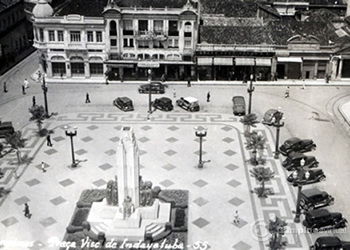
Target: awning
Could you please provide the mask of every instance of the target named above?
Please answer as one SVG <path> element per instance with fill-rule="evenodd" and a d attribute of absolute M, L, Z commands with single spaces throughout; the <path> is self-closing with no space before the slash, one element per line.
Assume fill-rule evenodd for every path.
<path fill-rule="evenodd" d="M 292 62 L 301 63 L 302 61 L 301 57 L 278 57 L 277 60 L 277 62 Z"/>
<path fill-rule="evenodd" d="M 197 60 L 198 65 L 207 66 L 211 65 L 209 66 L 211 66 L 213 62 L 212 57 L 198 57 Z"/>
<path fill-rule="evenodd" d="M 217 57 L 219 58 L 214 58 L 214 65 L 223 65 L 232 66 L 233 64 L 233 58 L 231 57 L 222 57 L 224 58 Z"/>
<path fill-rule="evenodd" d="M 322 61 L 327 61 L 331 59 L 328 57 L 303 57 L 303 60 L 313 60 L 317 61 L 315 60 Z"/>
<path fill-rule="evenodd" d="M 256 66 L 271 66 L 271 58 L 256 58 Z"/>
<path fill-rule="evenodd" d="M 235 58 L 235 65 L 242 66 L 254 66 L 255 64 L 255 59 L 253 58 Z"/>

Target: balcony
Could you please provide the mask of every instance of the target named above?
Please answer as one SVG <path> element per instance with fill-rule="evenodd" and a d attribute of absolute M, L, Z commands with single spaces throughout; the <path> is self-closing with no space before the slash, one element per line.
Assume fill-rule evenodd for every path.
<path fill-rule="evenodd" d="M 135 34 L 135 38 L 136 40 L 151 41 L 151 40 L 164 41 L 168 39 L 164 32 L 156 31 L 136 31 Z"/>

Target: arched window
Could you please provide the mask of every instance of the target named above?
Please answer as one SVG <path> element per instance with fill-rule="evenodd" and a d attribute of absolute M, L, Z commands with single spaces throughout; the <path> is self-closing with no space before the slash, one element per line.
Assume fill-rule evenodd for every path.
<path fill-rule="evenodd" d="M 117 31 L 116 22 L 114 21 L 110 21 L 110 36 L 115 36 L 117 35 Z"/>

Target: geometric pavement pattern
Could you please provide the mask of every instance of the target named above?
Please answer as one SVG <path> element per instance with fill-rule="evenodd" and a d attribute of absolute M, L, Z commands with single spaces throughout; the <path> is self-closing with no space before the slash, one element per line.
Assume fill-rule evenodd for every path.
<path fill-rule="evenodd" d="M 61 240 L 72 214 L 77 200 L 83 189 L 105 188 L 107 182 L 116 176 L 116 149 L 120 136 L 119 130 L 124 124 L 134 128 L 139 147 L 142 178 L 164 189 L 189 189 L 188 241 L 190 249 L 197 242 L 206 242 L 213 249 L 266 249 L 267 237 L 263 228 L 267 221 L 275 215 L 287 221 L 289 227 L 301 227 L 294 224 L 292 211 L 295 206 L 295 192 L 284 180 L 286 174 L 280 166 L 280 161 L 273 159 L 274 140 L 264 127 L 259 125 L 255 129 L 267 138 L 268 146 L 264 153 L 267 159 L 267 166 L 274 170 L 277 176 L 266 185 L 276 194 L 265 199 L 260 199 L 250 192 L 259 184 L 249 176 L 250 165 L 246 161 L 250 155 L 244 148 L 244 138 L 241 130 L 241 125 L 233 115 L 209 114 L 189 114 L 185 113 L 171 114 L 156 113 L 151 115 L 151 120 L 147 122 L 147 115 L 134 113 L 131 117 L 116 113 L 73 113 L 53 117 L 46 121 L 47 127 L 62 127 L 68 123 L 73 126 L 74 122 L 79 123 L 78 139 L 74 139 L 75 155 L 85 157 L 78 167 L 68 171 L 66 167 L 71 162 L 70 141 L 64 134 L 64 130 L 55 132 L 55 145 L 51 148 L 46 147 L 45 139 L 32 136 L 35 129 L 31 123 L 21 131 L 25 137 L 30 138 L 30 147 L 25 149 L 28 155 L 34 159 L 32 163 L 19 165 L 17 171 L 21 178 L 8 178 L 6 185 L 12 188 L 11 197 L 3 197 L 0 201 L 0 212 L 5 208 L 10 208 L 9 213 L 0 213 L 0 235 L 9 240 L 16 238 L 31 239 L 39 250 L 47 248 L 50 237 L 57 237 Z M 195 136 L 194 129 L 198 124 L 208 128 L 206 137 L 203 141 L 203 160 L 211 160 L 203 165 L 203 169 L 198 169 L 199 141 Z M 285 234 L 289 249 L 299 249 L 310 244 L 310 240 L 307 235 Z M 24 203 L 29 203 L 33 216 L 29 221 L 22 213 Z M 46 172 L 33 171 L 33 166 L 38 168 L 43 160 L 49 167 Z M 240 223 L 236 226 L 232 222 L 235 209 L 239 211 Z M 0 167 L 7 163 L 8 159 L 0 161 Z M 9 156 L 10 160 L 15 162 L 15 156 Z"/>

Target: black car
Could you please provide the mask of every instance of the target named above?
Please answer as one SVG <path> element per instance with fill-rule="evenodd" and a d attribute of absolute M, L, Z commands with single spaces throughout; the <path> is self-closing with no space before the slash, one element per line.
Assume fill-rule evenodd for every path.
<path fill-rule="evenodd" d="M 182 97 L 176 101 L 176 104 L 182 108 L 188 111 L 193 112 L 201 110 L 197 99 L 193 97 Z"/>
<path fill-rule="evenodd" d="M 301 179 L 303 185 L 306 185 L 315 183 L 323 181 L 327 180 L 326 179 L 326 177 L 322 169 L 311 169 L 313 170 L 308 170 L 309 177 L 307 179 L 305 174 L 303 175 L 302 180 Z M 297 180 L 294 179 L 293 176 L 294 173 L 292 173 L 287 177 L 287 181 L 295 186 L 299 185 L 298 184 Z"/>
<path fill-rule="evenodd" d="M 133 103 L 131 99 L 127 97 L 118 97 L 113 101 L 113 105 L 114 105 L 123 111 L 132 111 L 134 110 Z"/>
<path fill-rule="evenodd" d="M 300 198 L 300 208 L 306 211 L 310 211 L 319 208 L 331 205 L 335 204 L 334 203 L 334 197 L 333 197 L 326 192 L 320 190 L 316 188 L 314 188 L 310 189 L 302 190 Z"/>
<path fill-rule="evenodd" d="M 173 110 L 173 106 L 171 98 L 163 97 L 161 98 L 156 99 L 152 102 L 152 106 L 157 109 L 164 111 L 169 111 Z"/>
<path fill-rule="evenodd" d="M 318 237 L 315 241 L 314 245 L 312 246 L 310 246 L 310 250 L 350 250 L 350 242 L 342 241 L 337 237 L 335 236 L 325 236 L 321 237 Z"/>
<path fill-rule="evenodd" d="M 150 84 L 146 84 L 142 85 L 138 88 L 139 93 L 149 93 L 150 90 L 152 94 L 161 94 L 165 93 L 165 86 L 160 82 L 151 82 Z"/>
<path fill-rule="evenodd" d="M 15 132 L 14 128 L 12 124 L 12 122 L 1 122 L 0 120 L 0 138 L 4 138 L 5 136 L 5 135 L 9 134 L 10 135 L 14 133 Z"/>
<path fill-rule="evenodd" d="M 311 151 L 316 149 L 316 145 L 313 140 L 309 139 L 300 139 L 296 137 L 294 137 L 287 140 L 280 146 L 279 151 L 280 151 L 282 155 L 287 156 L 289 153 L 293 152 L 297 152 L 302 153 Z"/>
<path fill-rule="evenodd" d="M 341 213 L 337 212 L 330 212 L 326 209 L 319 209 L 315 210 L 309 211 L 305 213 L 305 220 L 303 221 L 303 225 L 307 228 L 311 230 L 311 232 L 322 229 L 342 228 L 346 227 L 347 220 L 343 217 Z"/>
<path fill-rule="evenodd" d="M 304 165 L 303 167 L 308 168 L 314 168 L 318 167 L 319 163 L 314 156 L 309 156 L 305 155 L 302 153 L 297 153 L 293 152 L 289 154 L 282 163 L 282 166 L 288 171 L 293 171 L 300 168 L 301 166 L 301 160 L 305 160 Z"/>
<path fill-rule="evenodd" d="M 245 100 L 243 96 L 235 96 L 232 98 L 233 106 L 233 114 L 237 116 L 244 116 L 246 113 L 246 109 Z"/>

